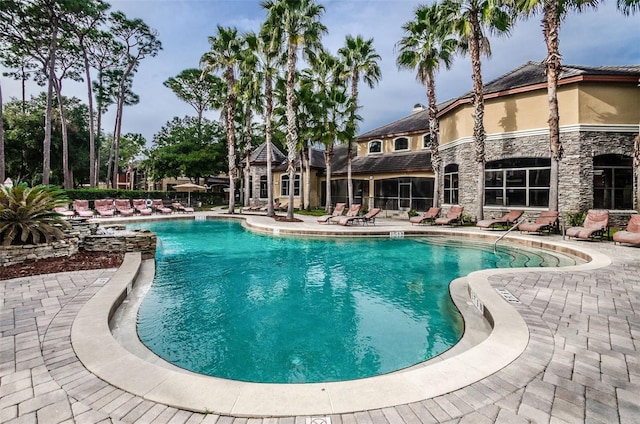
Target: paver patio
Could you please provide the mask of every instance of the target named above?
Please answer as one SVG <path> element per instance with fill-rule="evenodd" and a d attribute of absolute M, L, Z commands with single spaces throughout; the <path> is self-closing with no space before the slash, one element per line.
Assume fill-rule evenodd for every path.
<path fill-rule="evenodd" d="M 424 401 L 382 409 L 330 416 L 332 424 L 411 424 L 436 422 L 489 423 L 549 422 L 640 423 L 640 249 L 616 245 L 610 242 L 595 243 L 563 241 L 568 244 L 587 246 L 611 256 L 612 263 L 606 267 L 590 271 L 518 272 L 503 274 L 489 278 L 493 287 L 505 287 L 523 303 L 513 305 L 529 326 L 530 338 L 527 348 L 515 361 L 498 372 L 459 390 Z M 151 402 L 110 385 L 87 371 L 75 355 L 71 342 L 71 326 L 78 311 L 116 270 L 110 269 L 55 274 L 0 281 L 2 307 L 0 314 L 0 423 L 145 423 L 306 424 L 309 417 L 247 418 L 194 413 Z M 407 222 L 387 222 L 388 228 L 411 229 Z M 380 227 L 384 228 L 385 221 L 382 217 Z"/>

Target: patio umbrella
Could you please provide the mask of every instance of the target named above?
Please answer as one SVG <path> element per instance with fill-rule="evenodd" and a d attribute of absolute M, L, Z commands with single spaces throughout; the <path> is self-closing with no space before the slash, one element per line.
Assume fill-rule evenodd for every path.
<path fill-rule="evenodd" d="M 207 189 L 206 187 L 191 183 L 183 183 L 185 184 L 180 184 L 173 187 L 176 191 L 184 191 L 188 192 L 188 202 L 189 206 L 191 206 L 190 197 L 191 192 L 196 191 L 206 191 Z"/>

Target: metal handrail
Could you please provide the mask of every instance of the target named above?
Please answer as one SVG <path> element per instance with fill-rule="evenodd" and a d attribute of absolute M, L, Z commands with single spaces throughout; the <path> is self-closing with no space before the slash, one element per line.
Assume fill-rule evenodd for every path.
<path fill-rule="evenodd" d="M 497 253 L 497 243 L 501 240 L 513 230 L 519 226 L 524 220 L 525 222 L 526 217 L 522 217 L 520 220 L 516 221 L 514 225 L 510 228 L 503 234 L 494 242 L 494 254 Z"/>

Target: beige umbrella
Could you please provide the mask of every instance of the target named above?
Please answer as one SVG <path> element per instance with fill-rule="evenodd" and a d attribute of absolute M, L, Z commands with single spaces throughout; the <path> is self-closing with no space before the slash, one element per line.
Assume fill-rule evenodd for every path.
<path fill-rule="evenodd" d="M 196 191 L 206 191 L 207 189 L 206 187 L 191 183 L 186 183 L 182 184 L 176 185 L 173 188 L 177 191 L 184 191 L 188 192 L 188 202 L 189 206 L 191 206 L 190 197 L 191 192 Z"/>

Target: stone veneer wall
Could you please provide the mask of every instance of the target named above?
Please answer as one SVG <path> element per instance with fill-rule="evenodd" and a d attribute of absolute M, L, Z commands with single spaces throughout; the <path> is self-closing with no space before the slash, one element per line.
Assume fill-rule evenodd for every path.
<path fill-rule="evenodd" d="M 46 243 L 34 245 L 14 246 L 4 246 L 0 247 L 0 266 L 9 266 L 19 264 L 28 260 L 35 260 L 49 258 L 62 257 L 69 256 L 78 252 L 78 239 L 74 238 L 68 239 L 51 243 Z"/>
<path fill-rule="evenodd" d="M 28 260 L 36 260 L 73 255 L 80 250 L 99 252 L 142 252 L 142 259 L 152 259 L 155 255 L 157 238 L 156 234 L 145 230 L 124 231 L 124 226 L 108 226 L 104 228 L 113 230 L 113 234 L 97 234 L 98 223 L 91 223 L 84 220 L 73 219 L 68 221 L 72 226 L 63 230 L 66 239 L 52 243 L 32 245 L 0 247 L 0 266 L 8 266 L 18 264 Z"/>
<path fill-rule="evenodd" d="M 605 154 L 620 154 L 633 157 L 633 140 L 636 134 L 630 133 L 598 132 L 577 132 L 561 133 L 561 138 L 564 154 L 560 164 L 559 185 L 559 210 L 565 212 L 584 211 L 593 207 L 593 157 Z M 473 143 L 469 142 L 449 147 L 443 145 L 442 156 L 442 170 L 446 165 L 458 163 L 459 167 L 459 204 L 465 207 L 465 212 L 474 219 L 474 213 L 477 202 L 477 186 L 478 176 Z M 512 157 L 549 157 L 549 146 L 548 135 L 530 136 L 486 141 L 485 152 L 487 162 Z M 612 225 L 625 225 L 630 215 L 630 210 L 612 214 Z M 633 187 L 634 197 L 637 192 L 637 187 Z"/>

